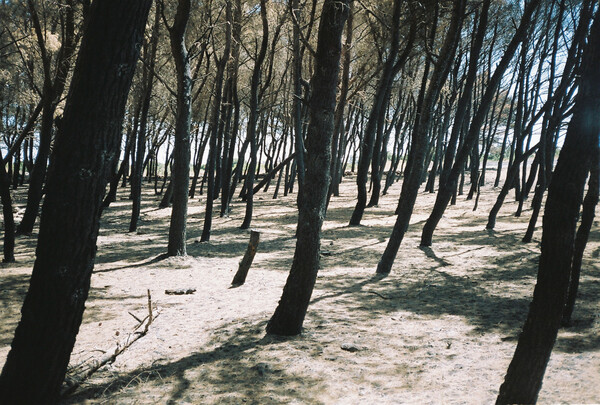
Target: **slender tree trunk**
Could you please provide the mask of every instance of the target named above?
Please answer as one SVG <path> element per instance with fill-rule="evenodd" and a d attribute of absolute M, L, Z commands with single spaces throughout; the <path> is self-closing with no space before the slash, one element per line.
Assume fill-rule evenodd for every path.
<path fill-rule="evenodd" d="M 299 212 L 296 249 L 292 266 L 279 304 L 267 326 L 267 333 L 282 335 L 296 335 L 300 333 L 315 282 L 319 265 L 320 233 L 325 212 L 328 189 L 330 181 L 331 141 L 333 135 L 337 85 L 340 67 L 341 46 L 341 37 L 344 25 L 349 13 L 351 0 L 325 0 L 321 17 L 315 61 L 315 74 L 312 80 L 312 95 L 309 105 L 309 123 L 307 141 L 307 161 L 305 183 L 299 198 Z"/>
<path fill-rule="evenodd" d="M 575 67 L 580 58 L 579 52 L 586 39 L 591 16 L 591 12 L 583 12 L 567 56 L 560 84 L 554 89 L 555 72 L 557 63 L 558 42 L 562 34 L 562 23 L 565 10 L 565 0 L 562 0 L 559 6 L 559 12 L 554 35 L 553 49 L 550 67 L 550 75 L 548 87 L 548 98 L 554 98 L 553 107 L 545 114 L 542 132 L 540 136 L 540 149 L 538 153 L 540 157 L 540 171 L 537 184 L 532 202 L 532 214 L 529 221 L 528 228 L 523 238 L 524 243 L 531 243 L 542 204 L 543 197 L 551 178 L 554 161 L 554 140 L 557 135 L 568 104 L 565 99 L 569 98 L 566 83 L 575 83 L 573 75 L 576 71 Z M 586 1 L 582 7 L 590 8 L 590 1 Z"/>
<path fill-rule="evenodd" d="M 455 191 L 459 177 L 463 171 L 464 165 L 478 136 L 479 132 L 498 86 L 503 75 L 516 51 L 519 44 L 522 41 L 530 22 L 531 16 L 539 4 L 539 0 L 534 0 L 529 3 L 525 11 L 519 27 L 508 46 L 501 60 L 489 81 L 487 87 L 469 128 L 468 132 L 457 154 L 455 161 L 450 170 L 443 184 L 440 180 L 440 186 L 434 207 L 423 229 L 421 237 L 421 246 L 431 246 L 433 233 L 444 213 Z M 487 20 L 487 7 L 482 11 L 482 24 Z M 483 6 L 489 6 L 489 2 L 485 2 Z M 478 36 L 482 33 L 478 29 Z"/>
<path fill-rule="evenodd" d="M 187 49 L 185 42 L 185 36 L 190 14 L 191 0 L 179 0 L 173 26 L 169 28 L 171 48 L 177 71 L 177 105 L 173 157 L 172 181 L 173 197 L 173 204 L 170 222 L 167 252 L 168 256 L 186 256 L 186 234 L 190 162 L 190 137 L 191 115 L 191 90 L 192 84 L 190 67 Z"/>
<path fill-rule="evenodd" d="M 160 8 L 157 4 L 156 8 L 155 17 L 150 44 L 150 50 L 149 55 L 144 55 L 147 60 L 148 67 L 145 67 L 143 77 L 144 85 L 142 107 L 139 127 L 137 131 L 137 142 L 135 163 L 131 180 L 132 208 L 132 213 L 129 228 L 129 232 L 136 232 L 138 224 L 141 206 L 141 196 L 143 169 L 143 163 L 146 150 L 146 137 L 147 123 L 151 97 L 153 88 L 154 76 L 154 70 L 158 41 L 160 21 Z"/>
<path fill-rule="evenodd" d="M 344 113 L 347 102 L 349 85 L 352 39 L 353 39 L 353 16 L 354 8 L 353 3 L 350 3 L 350 11 L 346 26 L 346 37 L 342 52 L 342 67 L 341 86 L 339 100 L 336 111 L 334 126 L 334 137 L 332 143 L 332 163 L 331 174 L 332 178 L 328 198 L 328 202 L 332 195 L 339 195 L 339 184 L 341 180 L 340 170 L 341 162 L 344 158 L 343 147 L 345 135 L 344 126 Z"/>
<path fill-rule="evenodd" d="M 291 13 L 294 20 L 292 41 L 293 55 L 293 99 L 292 103 L 294 136 L 296 149 L 296 163 L 299 189 L 301 190 L 304 184 L 305 172 L 305 150 L 303 134 L 302 111 L 302 102 L 303 98 L 302 89 L 302 55 L 300 43 L 300 17 L 301 13 L 299 0 L 290 0 Z"/>
<path fill-rule="evenodd" d="M 54 157 L 48 175 L 47 192 L 42 211 L 36 257 L 29 288 L 23 306 L 21 319 L 0 378 L 0 404 L 57 403 L 69 359 L 81 321 L 89 289 L 95 254 L 102 200 L 111 165 L 118 156 L 120 135 L 125 106 L 151 1 L 95 0 L 91 6 L 89 21 L 86 26 L 61 125 L 55 142 Z"/>
<path fill-rule="evenodd" d="M 222 57 L 217 62 L 217 70 L 215 80 L 215 90 L 214 103 L 209 126 L 209 153 L 205 171 L 205 176 L 208 184 L 206 196 L 206 206 L 203 230 L 201 237 L 201 241 L 209 241 L 212 225 L 212 220 L 215 194 L 215 170 L 217 165 L 218 145 L 218 133 L 220 113 L 223 89 L 223 84 L 226 66 L 230 57 L 232 30 L 231 24 L 232 18 L 232 6 L 231 2 L 227 2 L 226 9 L 227 19 L 228 23 L 226 27 L 226 42 Z"/>
<path fill-rule="evenodd" d="M 358 165 L 356 183 L 357 181 L 357 202 L 351 217 L 349 225 L 360 225 L 367 203 L 367 189 L 368 173 L 375 147 L 377 123 L 387 102 L 386 98 L 389 94 L 389 90 L 397 73 L 408 57 L 408 51 L 411 47 L 410 42 L 406 47 L 405 51 L 398 59 L 400 35 L 400 21 L 402 0 L 394 0 L 392 33 L 389 53 L 384 65 L 373 100 L 373 105 L 371 109 L 361 144 L 361 150 Z M 411 35 L 415 34 L 414 28 L 411 28 Z"/>
<path fill-rule="evenodd" d="M 465 15 L 466 1 L 461 0 L 454 3 L 451 20 L 439 55 L 437 64 L 432 74 L 422 105 L 421 116 L 417 118 L 413 132 L 411 149 L 406 169 L 397 211 L 398 215 L 392 234 L 377 267 L 377 273 L 386 275 L 390 272 L 398 250 L 407 229 L 421 183 L 425 157 L 428 147 L 428 141 L 427 137 L 433 116 L 433 106 L 437 100 L 442 87 L 449 73 L 460 37 L 463 20 Z"/>
<path fill-rule="evenodd" d="M 505 131 L 498 161 L 495 180 L 494 181 L 494 187 L 498 187 L 501 178 L 503 166 L 504 159 L 506 152 L 506 148 L 508 140 L 508 136 L 510 131 L 511 123 L 514 111 L 515 104 L 517 99 L 513 97 L 510 106 L 507 120 L 506 122 Z M 511 82 L 512 85 L 512 79 Z"/>
<path fill-rule="evenodd" d="M 34 29 L 40 49 L 43 64 L 44 78 L 42 101 L 42 121 L 40 131 L 40 141 L 34 167 L 31 173 L 26 208 L 21 222 L 17 228 L 18 234 L 30 234 L 33 230 L 43 193 L 43 187 L 46 175 L 51 143 L 53 134 L 54 114 L 64 90 L 70 65 L 70 61 L 75 48 L 74 33 L 74 18 L 73 1 L 69 2 L 65 8 L 64 31 L 63 43 L 58 54 L 57 68 L 54 80 L 51 76 L 51 57 L 46 50 L 45 39 L 45 33 L 42 28 L 34 5 L 33 0 L 28 0 L 29 9 L 31 13 Z"/>
<path fill-rule="evenodd" d="M 190 188 L 189 198 L 193 199 L 195 196 L 196 189 L 204 155 L 205 149 L 209 141 L 210 134 L 207 135 L 206 128 L 206 123 L 209 113 L 209 109 L 212 97 L 209 97 L 206 110 L 205 117 L 200 137 L 199 146 L 197 153 L 196 159 L 193 168 L 193 175 Z"/>
<path fill-rule="evenodd" d="M 260 49 L 256 58 L 250 85 L 250 104 L 247 128 L 247 139 L 250 143 L 250 166 L 245 181 L 245 186 L 247 191 L 245 196 L 246 200 L 246 207 L 245 216 L 240 229 L 249 229 L 252 220 L 254 188 L 254 176 L 256 171 L 257 159 L 257 154 L 256 125 L 259 113 L 259 104 L 258 93 L 260 84 L 262 69 L 262 65 L 265 58 L 267 49 L 269 32 L 266 6 L 267 0 L 261 0 L 261 4 L 262 38 Z"/>
<path fill-rule="evenodd" d="M 221 165 L 221 205 L 220 216 L 222 217 L 228 214 L 230 210 L 229 205 L 230 202 L 231 178 L 236 141 L 238 136 L 240 109 L 240 104 L 238 96 L 238 75 L 239 65 L 242 23 L 242 5 L 240 0 L 234 2 L 233 12 L 232 37 L 233 41 L 232 54 L 232 59 L 229 65 L 229 91 L 228 116 L 226 128 L 224 135 L 224 141 Z"/>

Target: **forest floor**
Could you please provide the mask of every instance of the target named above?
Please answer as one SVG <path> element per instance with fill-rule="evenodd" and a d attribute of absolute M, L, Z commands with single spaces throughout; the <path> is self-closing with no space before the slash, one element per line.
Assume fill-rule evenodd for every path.
<path fill-rule="evenodd" d="M 190 200 L 187 257 L 162 259 L 166 250 L 170 209 L 157 209 L 159 197 L 147 186 L 138 233 L 127 233 L 131 205 L 125 190 L 103 215 L 91 292 L 70 364 L 98 358 L 127 340 L 137 322 L 129 313 L 141 318 L 147 313 L 147 289 L 151 292 L 153 306 L 160 312 L 147 332 L 111 364 L 102 368 L 63 403 L 68 404 L 222 404 L 384 404 L 411 403 L 480 404 L 493 402 L 511 360 L 535 285 L 541 228 L 530 245 L 521 242 L 531 210 L 527 209 L 520 218 L 515 217 L 516 203 L 510 198 L 501 210 L 495 232 L 484 231 L 487 215 L 499 191 L 484 186 L 477 212 L 473 212 L 473 202 L 459 196 L 457 205 L 450 207 L 435 234 L 433 248 L 418 248 L 420 232 L 436 195 L 422 192 L 390 276 L 375 278 L 375 269 L 395 221 L 394 211 L 401 186 L 397 183 L 376 207 L 367 209 L 361 227 L 347 226 L 356 199 L 354 177 L 345 178 L 340 197 L 332 199 L 323 229 L 321 268 L 301 336 L 290 338 L 265 336 L 265 325 L 275 309 L 290 268 L 295 245 L 296 193 L 273 201 L 271 191 L 257 194 L 252 227 L 261 232 L 261 241 L 245 285 L 230 289 L 230 283 L 249 242 L 249 231 L 240 230 L 245 204 L 234 201 L 230 217 L 214 218 L 211 242 L 201 243 L 205 198 Z M 539 396 L 539 403 L 600 403 L 600 230 L 596 219 L 583 262 L 581 287 L 572 327 L 560 331 Z M 17 239 L 16 263 L 0 267 L 0 368 L 8 351 L 33 264 L 36 234 Z M 190 295 L 166 295 L 165 289 L 197 289 Z M 18 215 L 23 207 L 22 190 L 17 195 Z"/>

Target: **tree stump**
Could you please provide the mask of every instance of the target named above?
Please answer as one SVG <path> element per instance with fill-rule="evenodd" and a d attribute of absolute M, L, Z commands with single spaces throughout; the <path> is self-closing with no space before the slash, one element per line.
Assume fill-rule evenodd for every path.
<path fill-rule="evenodd" d="M 241 262 L 232 282 L 232 287 L 237 287 L 243 285 L 244 283 L 250 267 L 253 261 L 259 243 L 260 237 L 260 232 L 255 230 L 251 230 L 250 240 L 245 254 Z"/>

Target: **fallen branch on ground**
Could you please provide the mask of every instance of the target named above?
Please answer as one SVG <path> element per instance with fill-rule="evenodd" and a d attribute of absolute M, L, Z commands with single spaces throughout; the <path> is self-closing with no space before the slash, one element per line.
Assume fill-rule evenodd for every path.
<path fill-rule="evenodd" d="M 160 313 L 153 308 L 151 297 L 150 290 L 147 290 L 148 302 L 148 315 L 141 320 L 137 317 L 130 313 L 139 323 L 127 337 L 124 342 L 118 342 L 114 350 L 108 352 L 104 352 L 103 356 L 99 358 L 89 358 L 85 361 L 69 368 L 66 375 L 61 392 L 62 397 L 68 396 L 72 393 L 86 380 L 94 373 L 104 366 L 114 362 L 118 356 L 131 346 L 139 339 L 147 334 L 150 326 Z M 143 324 L 144 328 L 141 332 L 136 332 Z"/>
<path fill-rule="evenodd" d="M 196 288 L 180 288 L 178 289 L 169 289 L 165 290 L 165 294 L 170 295 L 187 295 L 192 294 L 196 292 Z"/>

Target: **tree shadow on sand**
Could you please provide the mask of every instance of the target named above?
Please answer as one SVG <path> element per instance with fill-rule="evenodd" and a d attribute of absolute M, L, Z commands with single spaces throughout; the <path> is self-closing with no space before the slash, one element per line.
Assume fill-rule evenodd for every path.
<path fill-rule="evenodd" d="M 309 396 L 299 388 L 308 385 L 319 388 L 325 382 L 313 376 L 302 375 L 290 370 L 286 360 L 274 355 L 268 356 L 271 349 L 276 350 L 278 345 L 296 344 L 304 339 L 303 337 L 287 338 L 264 335 L 265 322 L 245 322 L 229 337 L 225 325 L 222 330 L 214 330 L 215 338 L 207 345 L 210 349 L 197 352 L 171 362 L 156 362 L 148 367 L 142 367 L 125 374 L 113 375 L 99 383 L 87 383 L 73 395 L 63 400 L 63 404 L 74 404 L 89 399 L 105 399 L 112 393 L 119 392 L 119 400 L 136 399 L 135 386 L 141 383 L 158 387 L 156 396 L 151 399 L 158 403 L 176 404 L 181 402 L 190 403 L 214 403 L 217 394 L 220 402 L 237 403 L 288 403 L 292 402 L 311 403 L 321 403 L 316 399 L 317 389 L 313 389 L 314 397 Z"/>

